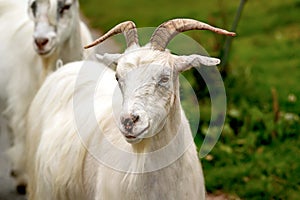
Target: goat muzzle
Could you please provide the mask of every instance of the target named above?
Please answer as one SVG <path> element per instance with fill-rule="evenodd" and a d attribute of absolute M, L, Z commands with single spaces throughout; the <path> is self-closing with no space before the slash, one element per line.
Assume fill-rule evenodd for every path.
<path fill-rule="evenodd" d="M 47 38 L 35 38 L 34 40 L 35 44 L 38 48 L 39 49 L 43 49 L 45 45 L 47 45 L 49 41 L 49 39 Z"/>
<path fill-rule="evenodd" d="M 124 129 L 127 131 L 125 132 L 131 133 L 134 126 L 137 121 L 138 123 L 139 117 L 138 115 L 130 114 L 129 116 L 123 117 L 121 118 L 121 122 L 124 127 Z"/>

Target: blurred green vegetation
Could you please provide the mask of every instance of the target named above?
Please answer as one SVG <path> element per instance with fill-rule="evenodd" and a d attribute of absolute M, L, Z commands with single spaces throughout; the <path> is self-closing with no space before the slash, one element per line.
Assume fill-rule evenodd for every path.
<path fill-rule="evenodd" d="M 237 30 L 237 35 L 232 44 L 226 78 L 224 80 L 227 96 L 227 112 L 226 121 L 221 137 L 212 152 L 202 160 L 208 192 L 215 193 L 221 192 L 245 199 L 298 199 L 300 195 L 300 118 L 300 87 L 298 82 L 300 78 L 300 60 L 299 56 L 300 48 L 300 0 L 271 0 L 248 0 L 243 11 Z M 240 2 L 219 0 L 203 1 L 189 0 L 184 1 L 174 0 L 129 0 L 125 1 L 119 0 L 104 1 L 96 0 L 81 0 L 81 7 L 84 14 L 89 20 L 92 27 L 106 31 L 119 22 L 132 19 L 140 27 L 154 27 L 171 18 L 180 17 L 194 18 L 229 30 Z M 190 82 L 200 100 L 201 120 L 195 142 L 200 146 L 210 119 L 210 102 L 207 94 L 207 90 L 192 70 L 184 75 Z M 211 56 L 219 57 L 224 42 L 224 37 L 208 32 L 191 31 L 187 34 L 203 45 Z"/>

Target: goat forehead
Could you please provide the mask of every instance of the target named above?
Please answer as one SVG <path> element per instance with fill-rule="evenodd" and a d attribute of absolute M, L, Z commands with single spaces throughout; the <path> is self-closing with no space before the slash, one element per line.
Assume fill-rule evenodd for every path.
<path fill-rule="evenodd" d="M 145 71 L 149 72 L 151 74 L 155 74 L 155 71 L 160 71 L 164 68 L 170 68 L 172 65 L 172 58 L 168 52 L 160 52 L 147 49 L 139 49 L 130 52 L 126 52 L 120 59 L 118 63 L 117 71 L 119 71 L 121 75 L 122 74 L 123 74 L 136 69 L 137 68 L 142 68 L 142 70 L 138 70 L 141 74 L 144 70 Z"/>
<path fill-rule="evenodd" d="M 73 0 L 31 0 L 31 6 L 33 1 L 37 2 L 36 3 L 37 15 L 46 17 L 51 25 L 56 26 L 58 22 L 61 15 L 59 15 L 58 10 L 62 9 L 65 5 L 69 5 L 76 4 L 77 1 Z"/>
<path fill-rule="evenodd" d="M 47 4 L 50 8 L 49 10 L 53 9 L 57 9 L 58 6 L 63 5 L 70 5 L 76 2 L 74 1 L 76 0 L 31 0 L 28 2 L 33 3 L 31 2 L 36 2 L 38 4 Z"/>
<path fill-rule="evenodd" d="M 61 6 L 74 4 L 73 3 L 76 1 L 72 0 L 47 0 L 45 1 L 49 1 L 50 7 L 53 7 L 53 9 L 60 7 Z"/>
<path fill-rule="evenodd" d="M 143 65 L 136 67 L 129 69 L 131 70 L 126 70 L 123 75 L 125 83 L 126 90 L 131 91 L 139 91 L 139 89 L 145 90 L 147 88 L 149 89 L 155 87 L 158 82 L 162 77 L 167 76 L 171 76 L 173 71 L 171 67 L 167 66 L 163 66 L 151 63 L 151 64 L 147 65 Z"/>
<path fill-rule="evenodd" d="M 38 0 L 36 1 L 41 1 L 48 2 L 52 5 L 54 5 L 60 3 L 66 4 L 70 4 L 74 2 L 74 0 Z"/>
<path fill-rule="evenodd" d="M 30 2 L 36 2 L 38 4 L 42 3 L 46 3 L 50 5 L 58 4 L 56 3 L 61 0 L 30 0 Z"/>
<path fill-rule="evenodd" d="M 66 4 L 72 4 L 76 1 L 74 0 L 51 0 L 53 1 L 57 1 L 63 4 L 63 5 Z"/>

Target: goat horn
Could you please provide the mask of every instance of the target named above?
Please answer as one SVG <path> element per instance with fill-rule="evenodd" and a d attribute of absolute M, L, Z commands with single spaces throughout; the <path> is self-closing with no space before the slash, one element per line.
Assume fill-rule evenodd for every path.
<path fill-rule="evenodd" d="M 178 33 L 190 30 L 209 30 L 217 33 L 220 34 L 232 36 L 236 36 L 234 32 L 230 32 L 219 28 L 214 27 L 210 25 L 196 20 L 190 19 L 174 19 L 163 23 L 155 30 L 150 39 L 151 47 L 155 49 L 155 50 L 159 50 L 163 51 L 171 40 L 175 37 Z"/>
<path fill-rule="evenodd" d="M 84 47 L 86 49 L 94 46 L 102 42 L 108 38 L 112 36 L 123 32 L 126 40 L 127 47 L 129 47 L 134 44 L 138 44 L 138 37 L 135 23 L 131 21 L 126 21 L 117 25 L 110 30 L 105 34 L 96 40 L 92 43 Z"/>

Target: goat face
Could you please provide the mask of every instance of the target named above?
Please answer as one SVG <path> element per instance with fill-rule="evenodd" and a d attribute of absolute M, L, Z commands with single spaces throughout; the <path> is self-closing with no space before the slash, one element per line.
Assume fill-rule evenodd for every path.
<path fill-rule="evenodd" d="M 191 30 L 209 30 L 220 34 L 234 36 L 235 33 L 226 31 L 192 19 L 173 19 L 162 24 L 155 30 L 148 45 L 141 47 L 138 42 L 138 35 L 134 23 L 130 21 L 126 21 L 119 24 L 114 27 L 104 35 L 85 47 L 88 48 L 97 45 L 115 34 L 123 32 L 126 40 L 127 46 L 126 51 L 122 54 L 97 56 L 100 61 L 108 65 L 117 64 L 116 76 L 123 96 L 123 103 L 120 115 L 119 124 L 119 128 L 128 142 L 133 143 L 140 142 L 143 138 L 150 137 L 161 131 L 178 94 L 178 73 L 190 69 L 188 68 L 204 65 L 209 66 L 213 66 L 220 63 L 219 59 L 204 56 L 195 54 L 186 56 L 180 56 L 172 55 L 169 51 L 165 49 L 170 40 L 180 32 Z"/>
<path fill-rule="evenodd" d="M 177 77 L 169 63 L 165 62 L 168 55 L 162 55 L 162 52 L 156 53 L 152 50 L 142 50 L 140 49 L 132 52 L 126 53 L 119 59 L 116 73 L 116 77 L 123 97 L 123 102 L 119 122 L 119 128 L 129 143 L 135 143 L 139 142 L 144 138 L 150 137 L 157 133 L 162 129 L 175 97 L 174 94 L 176 81 Z M 163 62 L 157 62 L 157 60 L 161 60 Z M 162 59 L 158 59 L 159 56 Z"/>
<path fill-rule="evenodd" d="M 33 37 L 34 39 L 34 47 L 37 53 L 41 55 L 50 55 L 56 50 L 58 46 L 63 44 L 70 36 L 73 30 L 71 29 L 75 26 L 78 9 L 78 2 L 74 0 L 29 0 L 29 13 L 35 25 Z"/>

